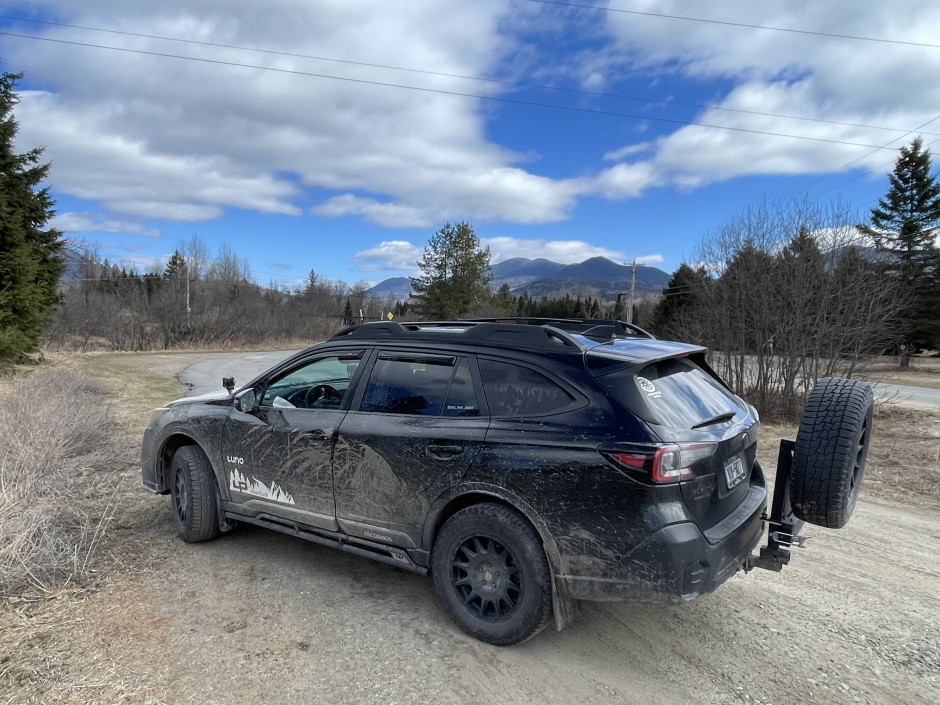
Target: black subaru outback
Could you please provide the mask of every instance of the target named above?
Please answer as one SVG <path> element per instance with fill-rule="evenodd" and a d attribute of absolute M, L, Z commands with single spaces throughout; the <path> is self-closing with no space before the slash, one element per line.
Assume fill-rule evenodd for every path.
<path fill-rule="evenodd" d="M 141 459 L 144 489 L 169 494 L 179 535 L 188 542 L 205 541 L 245 521 L 422 573 L 430 572 L 444 609 L 467 634 L 497 645 L 517 644 L 535 635 L 553 616 L 559 629 L 571 619 L 575 600 L 686 601 L 711 591 L 743 567 L 781 568 L 804 520 L 838 528 L 848 520 L 858 494 L 871 428 L 872 391 L 862 383 L 827 378 L 813 392 L 796 442 L 783 441 L 773 508 L 768 514 L 766 480 L 756 457 L 758 415 L 709 368 L 703 347 L 656 340 L 638 328 L 617 321 L 507 319 L 434 323 L 372 323 L 350 328 L 291 357 L 235 392 L 233 380 L 214 398 L 181 399 L 155 411 L 144 436 Z M 752 556 L 769 523 L 768 545 Z"/>

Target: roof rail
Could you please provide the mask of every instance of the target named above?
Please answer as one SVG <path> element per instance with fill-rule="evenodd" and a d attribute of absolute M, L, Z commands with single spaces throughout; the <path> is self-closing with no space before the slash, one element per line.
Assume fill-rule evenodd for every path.
<path fill-rule="evenodd" d="M 506 345 L 531 348 L 570 347 L 580 350 L 585 347 L 566 331 L 547 325 L 521 325 L 493 320 L 456 320 L 452 321 L 408 322 L 402 323 L 391 321 L 369 322 L 345 329 L 335 334 L 331 339 L 348 338 L 381 338 L 405 340 L 441 340 L 443 335 L 452 335 L 459 337 L 459 341 L 483 345 Z"/>
<path fill-rule="evenodd" d="M 504 317 L 497 318 L 466 319 L 467 322 L 492 322 L 542 326 L 547 325 L 572 333 L 576 333 L 600 342 L 620 337 L 636 337 L 654 339 L 653 335 L 638 326 L 623 321 L 610 319 L 532 317 Z"/>

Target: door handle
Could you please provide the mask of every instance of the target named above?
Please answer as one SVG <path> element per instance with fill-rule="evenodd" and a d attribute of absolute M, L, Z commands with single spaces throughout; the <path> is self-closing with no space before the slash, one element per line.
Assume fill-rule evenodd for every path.
<path fill-rule="evenodd" d="M 316 447 L 322 447 L 330 444 L 333 435 L 322 431 L 308 431 L 300 434 L 300 438 L 309 446 Z"/>
<path fill-rule="evenodd" d="M 464 446 L 453 444 L 438 444 L 432 443 L 427 446 L 427 450 L 428 454 L 435 458 L 444 460 L 452 458 L 462 454 L 464 450 Z"/>

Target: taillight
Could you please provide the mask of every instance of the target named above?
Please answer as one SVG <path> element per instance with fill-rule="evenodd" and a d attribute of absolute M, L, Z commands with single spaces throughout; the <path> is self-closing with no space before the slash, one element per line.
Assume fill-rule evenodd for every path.
<path fill-rule="evenodd" d="M 693 465 L 712 456 L 718 445 L 714 443 L 688 443 L 684 444 L 664 444 L 652 445 L 628 451 L 610 451 L 604 454 L 634 475 L 640 473 L 651 481 L 660 484 L 680 482 L 694 476 Z"/>

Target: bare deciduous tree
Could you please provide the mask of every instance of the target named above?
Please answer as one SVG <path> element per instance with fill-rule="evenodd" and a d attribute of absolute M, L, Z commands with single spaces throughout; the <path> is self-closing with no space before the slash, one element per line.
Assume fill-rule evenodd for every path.
<path fill-rule="evenodd" d="M 867 356 L 883 352 L 899 339 L 898 317 L 905 303 L 899 284 L 882 259 L 860 239 L 854 224 L 858 218 L 841 203 L 820 204 L 805 198 L 787 202 L 764 201 L 748 208 L 702 241 L 697 262 L 710 276 L 688 278 L 685 293 L 689 298 L 678 319 L 668 323 L 677 337 L 706 344 L 712 351 L 712 363 L 738 393 L 748 397 L 763 412 L 791 417 L 801 409 L 808 392 L 819 378 L 833 375 L 852 376 Z"/>

